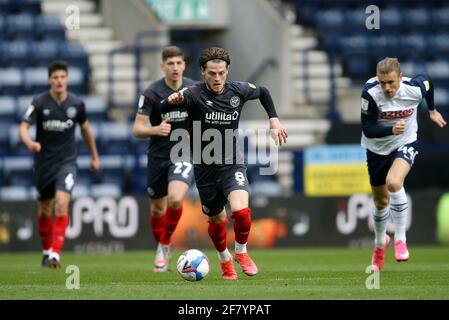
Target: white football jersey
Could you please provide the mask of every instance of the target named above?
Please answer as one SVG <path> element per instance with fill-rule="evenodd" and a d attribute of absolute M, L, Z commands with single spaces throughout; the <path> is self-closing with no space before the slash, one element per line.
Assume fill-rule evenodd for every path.
<path fill-rule="evenodd" d="M 405 133 L 398 135 L 391 134 L 380 137 L 368 138 L 362 131 L 361 146 L 375 153 L 382 155 L 387 155 L 403 145 L 417 141 L 417 109 L 425 94 L 425 90 L 429 90 L 430 85 L 428 80 L 422 77 L 414 78 L 403 77 L 398 90 L 396 94 L 393 98 L 389 99 L 384 95 L 377 77 L 374 77 L 366 82 L 361 101 L 361 112 L 366 116 L 373 117 L 377 117 L 377 125 L 385 127 L 393 127 L 395 123 L 401 119 L 405 119 Z"/>

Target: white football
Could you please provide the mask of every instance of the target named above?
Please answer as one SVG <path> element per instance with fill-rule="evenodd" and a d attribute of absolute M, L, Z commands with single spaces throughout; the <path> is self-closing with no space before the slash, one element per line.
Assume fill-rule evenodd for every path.
<path fill-rule="evenodd" d="M 199 281 L 203 279 L 208 273 L 210 269 L 210 264 L 208 259 L 205 254 L 201 251 L 196 249 L 189 249 L 182 254 L 178 259 L 177 264 L 177 269 L 182 278 L 189 281 Z"/>

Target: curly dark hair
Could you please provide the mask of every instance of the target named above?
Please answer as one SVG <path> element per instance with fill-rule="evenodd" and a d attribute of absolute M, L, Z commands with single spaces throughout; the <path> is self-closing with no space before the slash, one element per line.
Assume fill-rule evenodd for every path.
<path fill-rule="evenodd" d="M 209 47 L 211 48 L 204 49 L 201 53 L 199 59 L 199 63 L 202 68 L 205 68 L 205 66 L 208 61 L 217 60 L 221 60 L 226 62 L 227 66 L 231 65 L 231 60 L 228 52 L 223 49 L 224 48 L 216 47 Z"/>

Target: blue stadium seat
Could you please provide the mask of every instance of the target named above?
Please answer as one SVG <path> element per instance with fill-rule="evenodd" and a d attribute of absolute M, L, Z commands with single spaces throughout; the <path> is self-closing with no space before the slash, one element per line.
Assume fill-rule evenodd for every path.
<path fill-rule="evenodd" d="M 37 39 L 38 35 L 35 29 L 34 20 L 33 16 L 29 14 L 19 14 L 15 15 L 8 15 L 6 21 L 6 29 L 7 37 L 11 40 L 16 40 L 31 41 Z"/>
<path fill-rule="evenodd" d="M 14 122 L 16 118 L 15 119 L 16 107 L 16 102 L 14 97 L 10 96 L 0 96 L 0 122 Z"/>
<path fill-rule="evenodd" d="M 16 117 L 17 121 L 21 121 L 22 117 L 23 117 L 27 109 L 31 103 L 34 97 L 34 95 L 22 95 L 17 98 L 17 103 L 16 101 L 17 108 Z"/>
<path fill-rule="evenodd" d="M 23 74 L 20 69 L 14 68 L 10 68 L 6 69 L 0 69 L 0 85 L 2 89 L 3 95 L 17 96 L 23 93 Z"/>
<path fill-rule="evenodd" d="M 24 201 L 28 200 L 30 195 L 29 194 L 28 188 L 27 188 L 23 186 L 5 186 L 0 188 L 0 200 L 3 201 Z"/>
<path fill-rule="evenodd" d="M 423 7 L 409 9 L 403 11 L 403 19 L 404 23 L 409 31 L 410 32 L 415 32 L 417 33 L 422 32 L 426 32 L 430 30 L 432 25 L 430 11 Z"/>
<path fill-rule="evenodd" d="M 30 156 L 31 153 L 25 145 L 20 141 L 19 136 L 19 125 L 15 124 L 14 124 L 10 126 L 7 134 L 9 143 L 9 149 L 11 153 L 11 155 L 20 156 Z M 36 136 L 36 127 L 32 126 L 29 130 L 30 137 L 34 140 Z"/>
<path fill-rule="evenodd" d="M 68 85 L 69 91 L 79 95 L 87 94 L 88 90 L 88 86 L 87 77 L 84 73 L 82 68 L 77 67 L 69 66 L 69 73 L 68 75 L 69 81 Z"/>
<path fill-rule="evenodd" d="M 425 64 L 421 61 L 405 61 L 401 62 L 401 70 L 404 76 L 411 77 L 412 77 L 418 74 L 422 74 L 427 73 L 426 70 Z"/>
<path fill-rule="evenodd" d="M 12 5 L 13 0 L 0 0 L 0 12 L 5 15 L 12 13 L 11 9 L 12 9 L 11 3 Z"/>
<path fill-rule="evenodd" d="M 359 35 L 355 35 L 357 36 L 352 36 L 342 37 L 340 40 L 340 48 L 343 54 L 367 54 L 370 50 L 369 46 L 369 42 L 367 37 Z"/>
<path fill-rule="evenodd" d="M 30 156 L 16 157 L 18 156 L 10 157 L 3 157 L 3 176 L 5 177 L 5 181 L 8 181 L 10 185 L 14 184 L 15 185 L 27 186 L 28 187 L 32 185 L 33 181 L 33 158 L 30 154 Z"/>
<path fill-rule="evenodd" d="M 125 181 L 124 179 L 129 168 L 127 168 L 126 158 L 124 156 L 116 155 L 104 155 L 101 159 L 101 170 L 100 174 L 102 183 L 108 183 L 118 185 L 121 189 L 124 185 Z"/>
<path fill-rule="evenodd" d="M 401 44 L 401 37 L 393 35 L 379 35 L 381 36 L 376 36 L 368 38 L 371 48 L 370 53 L 371 59 L 378 60 L 387 56 L 397 56 L 400 51 L 402 51 Z"/>
<path fill-rule="evenodd" d="M 75 138 L 78 148 L 79 153 L 84 155 L 86 154 L 90 154 L 90 152 L 87 146 L 82 137 L 80 128 L 78 125 L 75 132 Z M 92 122 L 89 118 L 89 123 L 96 141 L 100 140 L 99 139 L 99 130 L 100 124 L 96 122 Z M 98 151 L 101 153 L 101 150 Z M 100 150 L 100 146 L 98 146 L 99 148 Z"/>
<path fill-rule="evenodd" d="M 88 58 L 86 52 L 81 44 L 70 42 L 65 42 L 60 45 L 60 57 L 69 63 L 69 67 L 73 66 L 77 66 L 83 68 L 84 73 L 89 69 Z"/>
<path fill-rule="evenodd" d="M 36 15 L 41 14 L 41 0 L 0 0 L 0 13 L 8 15 L 9 14 L 18 14 L 23 13 Z"/>
<path fill-rule="evenodd" d="M 132 151 L 132 146 L 130 138 L 131 136 L 131 126 L 127 123 L 102 123 L 100 127 L 100 134 L 99 138 L 101 145 L 102 149 L 106 152 L 110 154 L 128 154 Z"/>
<path fill-rule="evenodd" d="M 103 197 L 111 197 L 117 199 L 119 199 L 122 195 L 122 191 L 120 187 L 114 184 L 96 184 L 92 186 L 90 191 L 90 195 L 96 198 Z"/>
<path fill-rule="evenodd" d="M 42 11 L 41 8 L 41 0 L 15 0 L 13 3 L 18 7 L 18 11 L 21 13 L 35 15 L 40 15 Z"/>
<path fill-rule="evenodd" d="M 367 29 L 366 28 L 366 19 L 367 15 L 365 13 L 365 9 L 361 8 L 353 10 L 348 10 L 345 15 L 345 25 L 347 29 L 352 30 L 353 33 L 362 33 L 360 32 L 366 33 Z"/>
<path fill-rule="evenodd" d="M 344 16 L 341 10 L 325 10 L 327 11 L 316 12 L 314 18 L 317 26 L 320 31 L 325 32 L 336 28 L 340 28 L 344 27 Z"/>
<path fill-rule="evenodd" d="M 57 59 L 59 50 L 59 46 L 57 42 L 53 41 L 41 41 L 39 42 L 35 42 L 31 45 L 32 57 L 34 66 L 40 66 L 47 67 L 53 60 Z"/>
<path fill-rule="evenodd" d="M 441 107 L 446 107 L 443 109 L 446 109 L 446 114 L 449 107 L 449 90 L 448 90 L 444 87 L 435 87 L 434 89 L 435 95 L 434 100 L 435 104 L 440 111 L 441 112 L 443 111 Z"/>
<path fill-rule="evenodd" d="M 9 135 L 8 135 L 10 128 L 12 125 L 12 123 L 8 121 L 2 121 L 0 116 L 0 155 L 5 154 L 10 151 L 9 148 L 10 145 L 9 140 Z M 0 177 L 2 176 L 0 173 Z"/>
<path fill-rule="evenodd" d="M 433 61 L 426 63 L 426 67 L 427 73 L 431 75 L 433 80 L 449 80 L 449 61 L 445 60 L 440 60 L 436 61 Z"/>
<path fill-rule="evenodd" d="M 0 15 L 0 42 L 7 38 L 6 28 L 6 24 L 4 16 Z M 1 65 L 1 56 L 0 58 L 0 67 Z M 1 13 L 1 8 L 0 11 Z"/>
<path fill-rule="evenodd" d="M 442 33 L 440 34 L 434 35 L 430 40 L 430 48 L 438 54 L 442 54 L 445 55 L 449 54 L 449 33 Z"/>
<path fill-rule="evenodd" d="M 3 56 L 2 61 L 3 59 L 3 65 L 7 65 L 9 67 L 13 67 L 24 68 L 31 65 L 30 52 L 29 45 L 27 41 L 21 40 L 9 42 L 3 42 L 1 50 Z"/>
<path fill-rule="evenodd" d="M 89 190 L 89 186 L 88 185 L 84 185 L 77 177 L 77 179 L 76 183 L 72 191 L 72 198 L 77 199 L 75 198 L 88 197 L 90 196 Z"/>
<path fill-rule="evenodd" d="M 447 32 L 449 27 L 449 7 L 447 6 L 446 6 L 441 8 L 433 9 L 431 14 L 432 16 L 432 29 L 436 32 Z"/>
<path fill-rule="evenodd" d="M 419 34 L 415 33 L 415 34 L 404 35 L 404 36 L 400 38 L 400 47 L 402 50 L 406 50 L 409 52 L 407 53 L 420 54 L 421 56 L 429 49 L 428 47 L 428 43 L 426 38 L 423 34 Z"/>
<path fill-rule="evenodd" d="M 41 67 L 31 68 L 25 69 L 24 73 L 25 85 L 25 92 L 29 94 L 37 94 L 43 91 L 48 89 L 49 85 L 48 84 L 48 72 L 47 68 Z"/>
<path fill-rule="evenodd" d="M 396 28 L 400 30 L 403 30 L 400 28 L 402 20 L 402 17 L 399 10 L 395 8 L 391 8 L 387 9 L 383 9 L 381 12 L 380 17 L 380 22 L 381 28 L 388 28 L 390 32 Z"/>
<path fill-rule="evenodd" d="M 65 41 L 65 31 L 63 26 L 59 18 L 54 16 L 46 16 L 42 15 L 37 17 L 36 22 L 36 30 L 38 35 L 41 40 L 58 41 Z"/>
<path fill-rule="evenodd" d="M 80 96 L 80 97 L 85 103 L 86 110 L 88 117 L 89 121 L 105 121 L 108 119 L 107 108 L 106 103 L 103 97 L 96 95 L 89 95 L 87 96 Z"/>

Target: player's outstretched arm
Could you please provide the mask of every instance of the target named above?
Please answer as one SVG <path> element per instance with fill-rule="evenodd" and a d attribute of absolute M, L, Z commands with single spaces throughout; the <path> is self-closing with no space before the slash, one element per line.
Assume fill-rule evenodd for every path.
<path fill-rule="evenodd" d="M 259 99 L 267 114 L 269 118 L 270 129 L 270 133 L 277 146 L 278 145 L 282 145 L 286 143 L 288 135 L 286 130 L 279 120 L 271 95 L 268 89 L 261 86 L 259 87 L 260 93 Z"/>
<path fill-rule="evenodd" d="M 19 137 L 22 142 L 31 152 L 35 153 L 39 153 L 41 150 L 41 144 L 32 140 L 29 133 L 29 129 L 32 125 L 25 121 L 22 121 L 19 127 Z"/>
<path fill-rule="evenodd" d="M 81 126 L 81 132 L 84 140 L 88 147 L 91 154 L 92 159 L 91 160 L 90 167 L 92 171 L 98 171 L 100 168 L 100 161 L 94 136 L 91 128 L 87 119 Z"/>
<path fill-rule="evenodd" d="M 443 128 L 447 123 L 440 113 L 434 108 L 433 110 L 429 110 L 430 119 L 435 123 L 441 128 Z"/>

